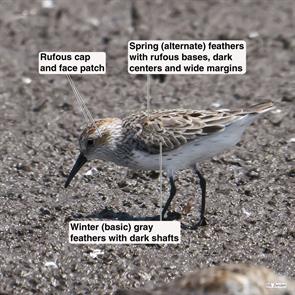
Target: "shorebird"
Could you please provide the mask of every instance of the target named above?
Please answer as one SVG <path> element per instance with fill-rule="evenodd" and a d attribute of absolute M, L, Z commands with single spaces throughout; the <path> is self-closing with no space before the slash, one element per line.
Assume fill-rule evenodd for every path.
<path fill-rule="evenodd" d="M 256 117 L 272 108 L 273 102 L 267 101 L 243 109 L 235 110 L 222 109 L 218 110 L 189 110 L 185 109 L 163 110 L 157 110 L 150 113 L 142 112 L 135 113 L 123 119 L 115 118 L 108 118 L 96 120 L 84 129 L 79 139 L 80 154 L 65 183 L 66 188 L 82 166 L 88 161 L 98 159 L 113 162 L 118 165 L 141 170 L 159 170 L 160 145 L 162 145 L 162 165 L 168 176 L 170 185 L 170 194 L 164 206 L 161 214 L 163 219 L 176 193 L 174 178 L 175 173 L 179 170 L 188 169 L 193 169 L 198 176 L 202 193 L 200 213 L 200 221 L 195 225 L 206 225 L 205 213 L 206 181 L 198 168 L 197 164 L 222 152 L 234 146 L 239 142 L 244 131 L 253 121 Z"/>
<path fill-rule="evenodd" d="M 207 268 L 195 270 L 193 272 L 185 273 L 180 277 L 168 283 L 163 283 L 159 286 L 154 286 L 151 290 L 150 288 L 140 289 L 120 289 L 115 292 L 115 295 L 179 295 L 177 294 L 186 295 L 271 295 L 288 295 L 295 294 L 295 281 L 277 273 L 263 266 L 244 264 L 224 264 Z"/>

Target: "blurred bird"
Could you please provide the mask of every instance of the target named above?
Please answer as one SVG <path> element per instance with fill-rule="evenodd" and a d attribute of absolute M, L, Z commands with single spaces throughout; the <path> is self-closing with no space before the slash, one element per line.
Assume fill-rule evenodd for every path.
<path fill-rule="evenodd" d="M 201 295 L 291 295 L 295 294 L 295 282 L 283 276 L 281 276 L 262 266 L 249 265 L 243 264 L 227 264 L 225 265 L 217 266 L 204 269 L 185 274 L 181 277 L 167 284 L 151 289 L 118 290 L 114 295 Z"/>

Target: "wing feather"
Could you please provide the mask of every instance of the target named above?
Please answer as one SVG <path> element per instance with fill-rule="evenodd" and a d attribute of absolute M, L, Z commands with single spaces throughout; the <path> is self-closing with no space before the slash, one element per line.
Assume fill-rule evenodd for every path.
<path fill-rule="evenodd" d="M 138 149 L 154 154 L 159 153 L 161 142 L 163 152 L 170 151 L 194 140 L 200 139 L 204 136 L 213 134 L 223 131 L 225 127 L 240 117 L 245 115 L 245 113 L 233 112 L 228 110 L 212 111 L 177 110 L 165 110 L 163 111 L 156 111 L 150 114 L 143 112 L 131 115 L 123 120 L 123 124 L 124 132 L 132 135 L 127 137 L 132 139 L 132 144 Z"/>

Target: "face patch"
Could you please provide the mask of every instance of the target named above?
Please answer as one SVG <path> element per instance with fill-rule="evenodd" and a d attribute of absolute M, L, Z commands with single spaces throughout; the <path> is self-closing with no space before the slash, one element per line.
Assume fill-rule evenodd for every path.
<path fill-rule="evenodd" d="M 97 130 L 97 129 L 102 133 L 101 138 L 101 139 L 103 143 L 106 139 L 105 134 L 103 134 L 104 126 L 109 126 L 117 118 L 104 118 L 106 119 L 102 119 L 95 121 L 95 126 L 92 124 L 86 127 L 83 131 L 80 137 L 80 141 L 90 137 L 91 135 L 95 135 Z"/>

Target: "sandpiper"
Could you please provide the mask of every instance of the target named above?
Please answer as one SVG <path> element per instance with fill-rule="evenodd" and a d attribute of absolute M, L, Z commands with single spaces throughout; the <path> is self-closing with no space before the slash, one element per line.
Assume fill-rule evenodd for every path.
<path fill-rule="evenodd" d="M 116 291 L 114 295 L 155 295 L 174 295 L 178 294 L 185 295 L 267 295 L 290 295 L 295 293 L 295 283 L 294 279 L 290 279 L 285 276 L 277 274 L 272 270 L 260 265 L 240 264 L 223 264 L 221 265 L 213 266 L 208 268 L 198 269 L 191 272 L 185 273 L 180 277 L 167 283 L 164 282 L 157 286 L 143 289 L 120 289 Z"/>
<path fill-rule="evenodd" d="M 206 181 L 197 167 L 197 163 L 214 156 L 234 146 L 239 142 L 244 131 L 253 121 L 257 116 L 271 109 L 273 104 L 270 100 L 243 109 L 235 110 L 222 109 L 218 110 L 190 110 L 186 109 L 158 110 L 150 113 L 140 112 L 130 115 L 123 119 L 115 118 L 108 118 L 96 120 L 84 129 L 79 139 L 80 149 L 80 154 L 65 183 L 66 188 L 82 166 L 89 160 L 98 159 L 114 162 L 118 165 L 141 170 L 159 170 L 160 145 L 162 145 L 162 165 L 168 176 L 170 185 L 170 194 L 162 210 L 163 219 L 176 192 L 174 177 L 176 171 L 186 169 L 194 169 L 199 179 L 202 192 L 200 219 L 196 225 L 206 225 L 205 212 Z"/>

